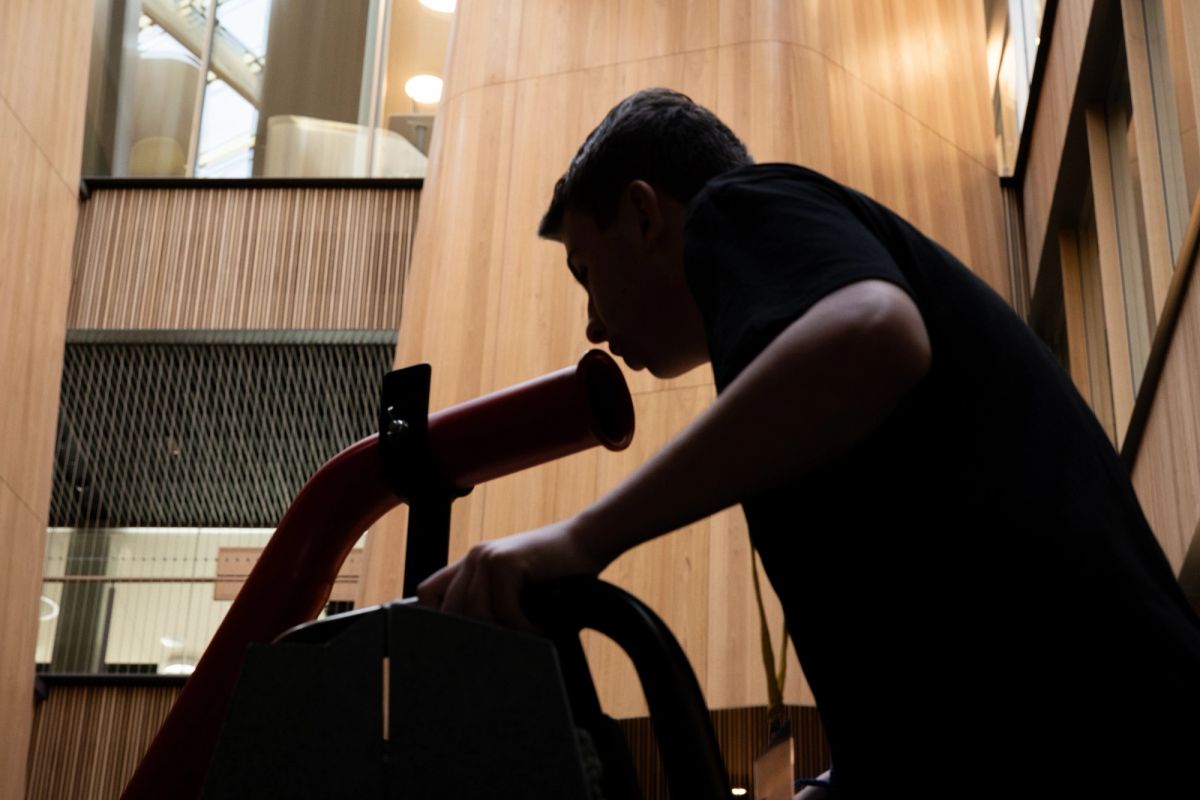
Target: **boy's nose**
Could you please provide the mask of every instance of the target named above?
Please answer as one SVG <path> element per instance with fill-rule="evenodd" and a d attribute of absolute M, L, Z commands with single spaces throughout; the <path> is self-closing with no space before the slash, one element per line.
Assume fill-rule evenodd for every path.
<path fill-rule="evenodd" d="M 586 335 L 589 341 L 594 344 L 600 344 L 607 340 L 607 333 L 603 323 L 598 320 L 594 315 L 590 315 L 586 327 Z"/>

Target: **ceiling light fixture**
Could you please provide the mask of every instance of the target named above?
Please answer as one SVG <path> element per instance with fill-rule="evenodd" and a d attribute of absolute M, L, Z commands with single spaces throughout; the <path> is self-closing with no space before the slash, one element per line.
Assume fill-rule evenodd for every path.
<path fill-rule="evenodd" d="M 456 0 L 420 0 L 420 3 L 431 10 L 443 13 L 454 13 L 456 5 Z"/>
<path fill-rule="evenodd" d="M 420 74 L 412 77 L 405 83 L 404 88 L 406 95 L 419 104 L 431 105 L 436 104 L 440 101 L 443 87 L 443 80 L 435 75 Z"/>

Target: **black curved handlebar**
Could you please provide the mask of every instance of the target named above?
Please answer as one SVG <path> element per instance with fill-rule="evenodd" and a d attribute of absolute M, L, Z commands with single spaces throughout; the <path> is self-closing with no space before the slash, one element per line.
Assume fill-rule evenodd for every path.
<path fill-rule="evenodd" d="M 557 647 L 572 706 L 579 718 L 601 713 L 579 639 L 581 629 L 592 629 L 609 637 L 630 656 L 645 694 L 671 797 L 727 800 L 731 793 L 730 784 L 703 695 L 684 652 L 664 622 L 651 609 L 634 596 L 611 584 L 593 578 L 574 578 L 528 586 L 522 597 L 522 605 L 529 619 L 546 631 Z"/>

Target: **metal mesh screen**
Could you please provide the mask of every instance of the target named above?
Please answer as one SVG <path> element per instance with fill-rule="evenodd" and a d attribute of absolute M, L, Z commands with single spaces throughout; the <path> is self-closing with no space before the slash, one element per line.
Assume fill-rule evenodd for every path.
<path fill-rule="evenodd" d="M 228 608 L 249 567 L 303 483 L 332 455 L 376 430 L 378 393 L 382 376 L 392 368 L 395 332 L 190 331 L 186 332 L 72 332 L 65 351 L 59 422 L 37 653 L 40 668 L 55 672 L 152 673 L 188 674 Z M 344 606 L 353 597 L 352 592 L 331 598 Z"/>
<path fill-rule="evenodd" d="M 380 377 L 391 369 L 395 334 L 388 341 L 359 343 L 196 343 L 77 342 L 66 345 L 50 517 L 54 527 L 273 527 L 307 478 L 329 457 L 376 429 Z"/>

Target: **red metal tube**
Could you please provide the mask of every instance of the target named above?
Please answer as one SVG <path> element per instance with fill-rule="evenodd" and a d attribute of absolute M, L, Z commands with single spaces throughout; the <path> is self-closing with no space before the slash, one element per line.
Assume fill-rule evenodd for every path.
<path fill-rule="evenodd" d="M 443 410 L 429 416 L 429 439 L 434 459 L 442 475 L 459 490 L 601 444 L 611 450 L 622 450 L 633 440 L 634 420 L 632 402 L 620 368 L 605 351 L 591 350 L 575 365 Z"/>
<path fill-rule="evenodd" d="M 349 446 L 316 471 L 291 504 L 122 795 L 126 800 L 197 797 L 200 793 L 248 644 L 270 641 L 292 627 L 315 618 L 328 599 L 339 569 L 361 533 L 400 501 L 384 481 L 378 434 Z M 633 434 L 633 405 L 621 371 L 607 354 L 593 349 L 574 366 L 430 415 L 429 444 L 440 474 L 460 489 L 600 444 L 615 451 L 628 446 Z"/>

